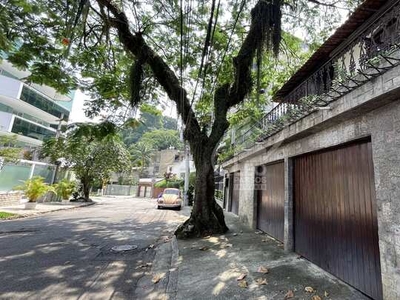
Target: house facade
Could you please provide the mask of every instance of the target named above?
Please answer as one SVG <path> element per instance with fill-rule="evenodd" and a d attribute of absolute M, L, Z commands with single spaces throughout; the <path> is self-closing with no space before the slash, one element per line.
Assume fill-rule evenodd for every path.
<path fill-rule="evenodd" d="M 246 132 L 235 139 L 235 156 L 222 164 L 228 175 L 225 181 L 225 209 L 238 215 L 240 219 L 250 227 L 261 230 L 283 242 L 286 250 L 295 252 L 374 299 L 400 299 L 400 66 L 400 1 L 366 0 L 347 20 L 286 83 L 275 95 L 276 106 Z"/>

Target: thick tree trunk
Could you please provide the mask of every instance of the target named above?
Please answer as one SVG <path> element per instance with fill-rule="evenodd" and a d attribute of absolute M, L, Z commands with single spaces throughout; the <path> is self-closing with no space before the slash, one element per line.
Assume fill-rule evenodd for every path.
<path fill-rule="evenodd" d="M 86 201 L 88 201 L 90 196 L 90 189 L 91 187 L 89 183 L 85 181 L 82 181 L 83 193 L 85 200 Z"/>
<path fill-rule="evenodd" d="M 189 141 L 196 166 L 197 177 L 195 187 L 195 198 L 193 210 L 189 219 L 174 232 L 180 238 L 185 238 L 216 233 L 225 233 L 228 229 L 224 220 L 222 208 L 216 204 L 214 197 L 213 153 L 228 126 L 227 115 L 229 108 L 241 103 L 246 95 L 250 93 L 252 86 L 252 66 L 256 52 L 262 50 L 264 43 L 273 44 L 275 51 L 279 45 L 280 35 L 280 1 L 267 1 L 259 0 L 251 12 L 251 24 L 250 29 L 237 55 L 233 60 L 234 70 L 234 80 L 221 86 L 215 91 L 214 104 L 215 119 L 209 136 L 203 131 L 192 108 L 192 104 L 188 99 L 186 91 L 172 69 L 146 42 L 142 33 L 132 33 L 127 16 L 109 0 L 96 0 L 100 5 L 106 7 L 115 18 L 106 17 L 106 21 L 117 29 L 120 42 L 143 64 L 147 64 L 153 72 L 154 77 L 163 88 L 171 100 L 175 102 L 179 114 L 186 125 L 184 135 L 186 140 Z"/>
<path fill-rule="evenodd" d="M 216 234 L 221 234 L 227 232 L 228 228 L 225 223 L 223 209 L 216 203 L 214 195 L 215 189 L 214 174 L 214 170 L 212 162 L 212 155 L 203 154 L 200 160 L 194 156 L 196 167 L 195 196 L 192 212 L 190 217 L 186 222 L 179 226 L 175 233 L 176 237 L 182 239 L 194 237 L 198 237 Z"/>

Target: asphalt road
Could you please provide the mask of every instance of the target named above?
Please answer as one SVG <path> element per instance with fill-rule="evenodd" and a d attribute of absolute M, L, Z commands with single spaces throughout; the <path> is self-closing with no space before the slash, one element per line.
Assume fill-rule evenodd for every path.
<path fill-rule="evenodd" d="M 152 270 L 157 249 L 169 242 L 174 230 L 185 218 L 182 212 L 156 209 L 154 200 L 130 198 L 110 199 L 100 201 L 97 205 L 42 215 L 38 217 L 19 220 L 0 222 L 0 299 L 141 299 L 145 289 L 151 289 Z M 135 249 L 125 252 L 115 252 L 112 247 L 131 244 Z"/>

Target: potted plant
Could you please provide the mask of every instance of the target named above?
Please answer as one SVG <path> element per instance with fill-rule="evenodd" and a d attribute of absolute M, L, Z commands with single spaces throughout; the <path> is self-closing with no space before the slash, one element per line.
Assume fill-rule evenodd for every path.
<path fill-rule="evenodd" d="M 28 199 L 28 201 L 25 205 L 25 209 L 35 209 L 36 205 L 36 202 L 38 199 L 49 191 L 54 192 L 54 187 L 50 186 L 44 182 L 44 178 L 39 176 L 35 176 L 30 179 L 26 180 L 23 185 L 15 187 L 14 190 L 19 190 L 23 191 L 25 195 Z"/>
<path fill-rule="evenodd" d="M 76 186 L 75 182 L 71 181 L 70 181 L 67 179 L 63 179 L 58 183 L 54 185 L 55 190 L 57 194 L 57 195 L 61 196 L 62 202 L 62 204 L 67 204 L 69 203 L 69 199 L 74 191 L 76 187 Z"/>

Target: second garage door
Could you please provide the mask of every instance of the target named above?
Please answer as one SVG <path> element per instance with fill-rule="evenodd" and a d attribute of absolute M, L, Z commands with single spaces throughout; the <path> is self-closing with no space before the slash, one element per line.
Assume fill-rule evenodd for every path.
<path fill-rule="evenodd" d="M 284 162 L 279 162 L 269 165 L 259 166 L 258 179 L 256 183 L 258 188 L 257 195 L 257 228 L 265 232 L 283 242 L 284 234 Z"/>
<path fill-rule="evenodd" d="M 377 213 L 375 196 L 374 177 L 371 146 L 371 142 L 362 142 L 341 147 L 337 149 L 305 155 L 295 159 L 294 166 L 295 251 L 324 269 L 331 273 L 375 299 L 382 299 L 382 292 L 378 238 Z"/>

